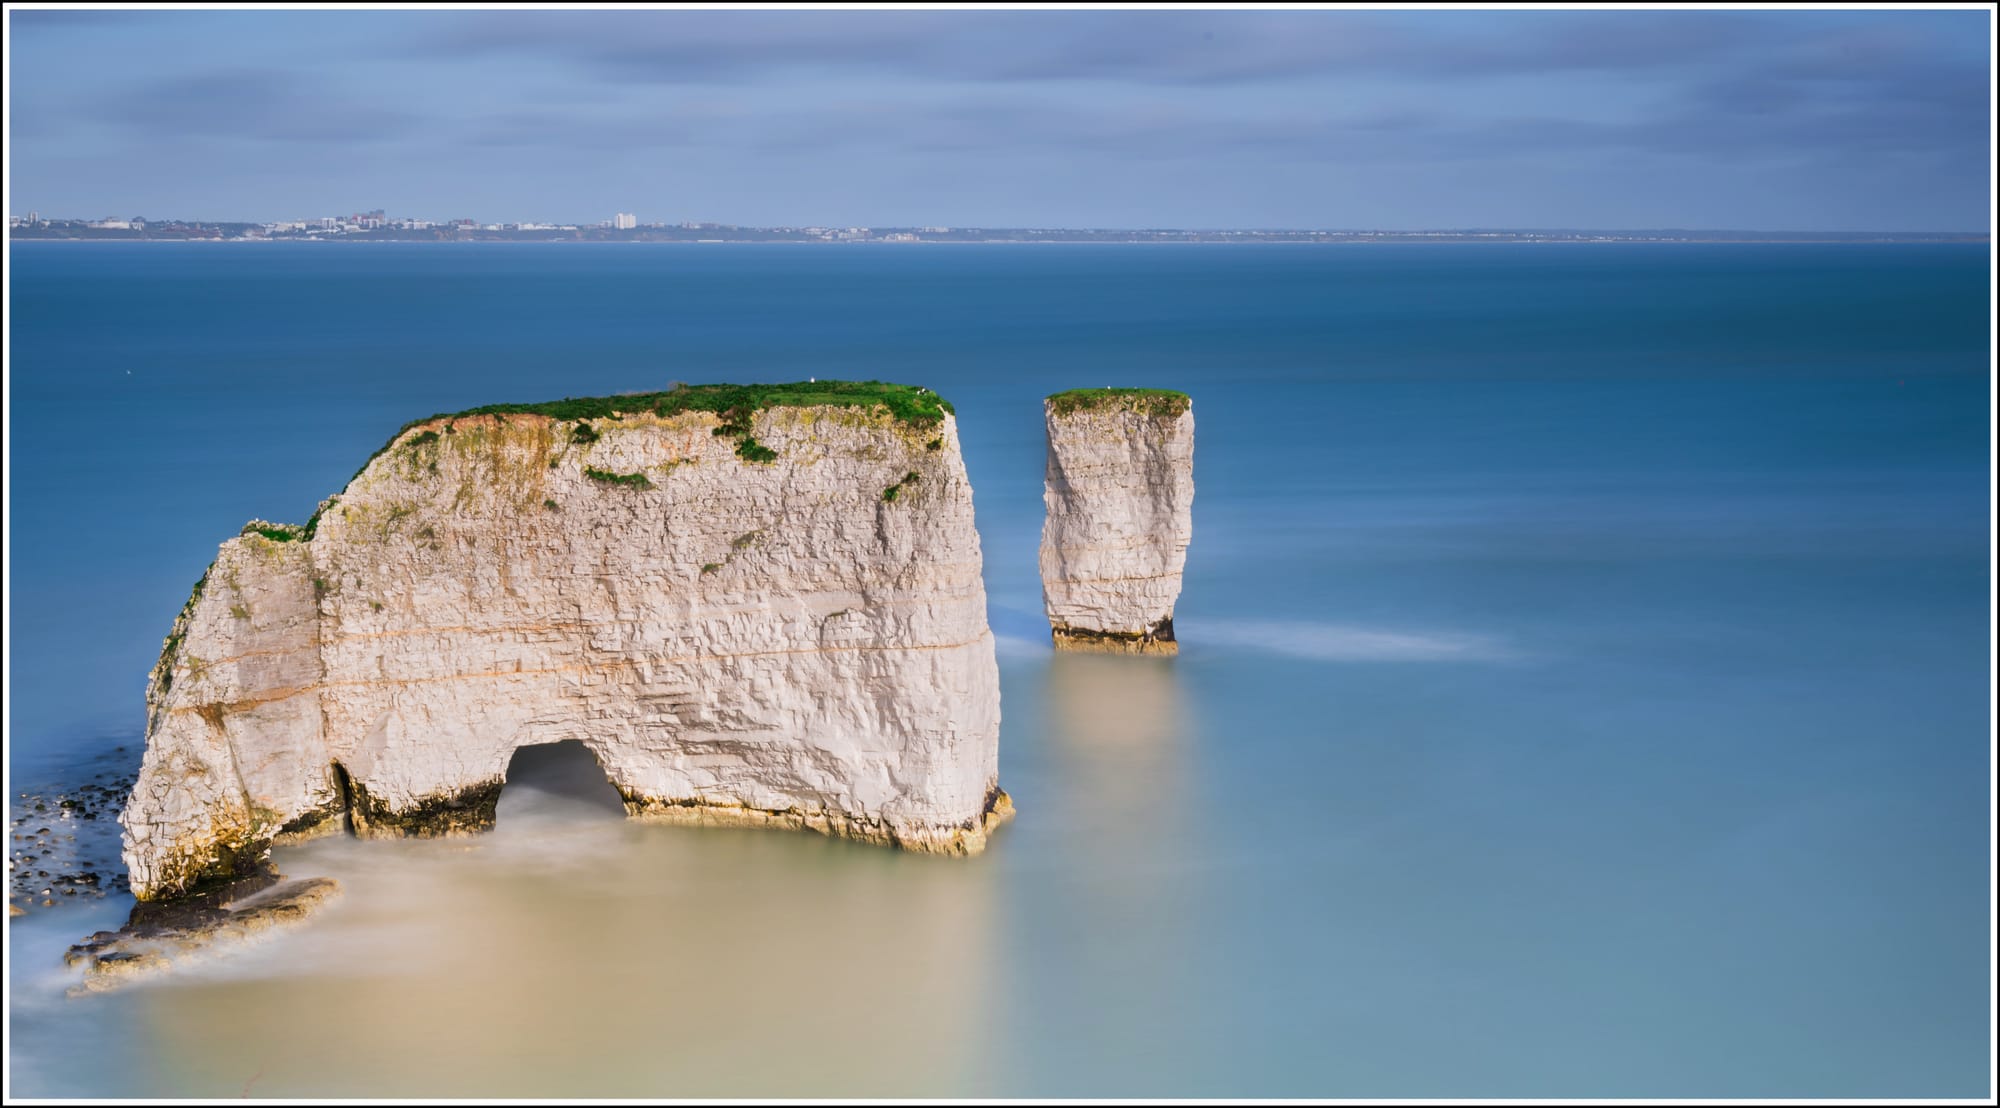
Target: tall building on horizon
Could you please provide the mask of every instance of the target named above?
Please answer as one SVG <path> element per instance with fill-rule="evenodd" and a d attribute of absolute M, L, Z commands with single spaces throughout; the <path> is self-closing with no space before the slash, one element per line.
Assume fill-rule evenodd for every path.
<path fill-rule="evenodd" d="M 621 212 L 615 215 L 613 223 L 614 228 L 619 230 L 634 229 L 636 225 L 636 218 L 634 214 Z"/>

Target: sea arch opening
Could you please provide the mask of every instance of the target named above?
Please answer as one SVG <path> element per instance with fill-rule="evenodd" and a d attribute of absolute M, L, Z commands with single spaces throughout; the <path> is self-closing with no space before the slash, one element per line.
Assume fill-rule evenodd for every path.
<path fill-rule="evenodd" d="M 594 754 L 578 739 L 521 746 L 515 750 L 508 764 L 495 815 L 496 826 L 531 824 L 592 822 L 626 818 L 623 799 Z"/>

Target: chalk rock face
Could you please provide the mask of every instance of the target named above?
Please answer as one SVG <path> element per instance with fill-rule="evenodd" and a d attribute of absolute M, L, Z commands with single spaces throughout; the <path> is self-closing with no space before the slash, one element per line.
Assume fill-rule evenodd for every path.
<path fill-rule="evenodd" d="M 150 718 L 143 770 L 122 821 L 133 892 L 146 900 L 236 871 L 271 843 L 347 827 L 362 836 L 455 834 L 490 827 L 510 756 L 520 746 L 577 739 L 592 751 L 634 816 L 668 822 L 789 826 L 932 852 L 975 854 L 1012 805 L 997 786 L 998 682 L 969 487 L 952 416 L 925 427 L 899 421 L 884 408 L 766 407 L 747 417 L 750 441 L 777 457 L 746 460 L 716 414 L 631 412 L 586 423 L 522 414 L 445 417 L 408 428 L 323 508 L 311 533 L 255 524 L 226 544 L 178 622 L 148 691 Z"/>
<path fill-rule="evenodd" d="M 1191 534 L 1193 415 L 1187 396 L 1150 390 L 1081 390 L 1057 395 L 1045 402 L 1048 442 L 1045 493 L 1046 517 L 1039 557 L 1046 610 L 1057 649 L 1144 653 L 1176 653 L 1172 620 Z"/>

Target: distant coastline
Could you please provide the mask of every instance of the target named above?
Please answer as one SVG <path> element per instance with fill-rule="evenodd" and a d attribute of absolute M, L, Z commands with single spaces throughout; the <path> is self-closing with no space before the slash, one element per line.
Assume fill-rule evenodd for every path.
<path fill-rule="evenodd" d="M 9 241 L 120 242 L 551 243 L 630 243 L 708 245 L 753 243 L 900 244 L 1288 244 L 1315 245 L 1524 243 L 1547 244 L 1634 243 L 1677 244 L 1778 243 L 1937 243 L 1988 244 L 1992 238 L 1988 232 L 1810 232 L 1662 230 L 1505 230 L 1471 229 L 1426 231 L 933 228 L 762 228 L 705 224 L 655 225 L 626 228 L 495 225 L 448 227 L 295 230 L 290 224 L 168 222 L 118 227 L 93 226 L 91 221 L 65 220 L 10 226 Z"/>

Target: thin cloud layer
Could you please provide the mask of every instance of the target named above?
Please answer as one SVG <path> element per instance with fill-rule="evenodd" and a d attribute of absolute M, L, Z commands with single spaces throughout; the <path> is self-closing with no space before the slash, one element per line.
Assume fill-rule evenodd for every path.
<path fill-rule="evenodd" d="M 98 123 L 148 135 L 226 138 L 255 141 L 329 143 L 392 140 L 421 122 L 419 116 L 349 93 L 330 83 L 309 81 L 291 73 L 267 69 L 236 69 L 192 73 L 153 81 L 100 97 L 85 109 Z"/>
<path fill-rule="evenodd" d="M 363 205 L 436 215 L 490 203 L 487 218 L 584 218 L 613 203 L 653 218 L 769 223 L 1160 226 L 1720 226 L 1780 229 L 1985 229 L 1988 225 L 1990 87 L 1986 12 L 1743 11 L 940 11 L 12 12 L 16 199 L 43 210 L 140 210 L 213 218 L 280 218 Z M 277 158 L 311 165 L 289 188 L 270 169 Z"/>
<path fill-rule="evenodd" d="M 1494 15 L 1313 12 L 798 12 L 634 12 L 619 20 L 614 34 L 596 16 L 561 12 L 489 12 L 431 32 L 412 47 L 421 56 L 460 58 L 508 54 L 557 58 L 615 79 L 670 81 L 749 80 L 793 69 L 864 71 L 913 79 L 971 81 L 1119 81 L 1175 85 L 1250 82 L 1374 72 L 1442 77 L 1686 66 L 1770 48 L 1784 41 L 1777 28 L 1721 12 L 1698 21 L 1658 12 Z"/>

